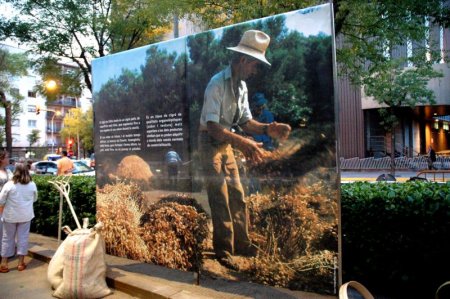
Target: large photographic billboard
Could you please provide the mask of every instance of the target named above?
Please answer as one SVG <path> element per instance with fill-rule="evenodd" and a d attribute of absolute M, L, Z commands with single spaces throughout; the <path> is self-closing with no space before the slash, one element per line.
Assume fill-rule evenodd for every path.
<path fill-rule="evenodd" d="M 334 293 L 337 272 L 338 244 L 338 177 L 336 161 L 335 106 L 333 71 L 333 42 L 331 6 L 327 4 L 221 28 L 96 59 L 93 63 L 93 79 L 95 122 L 95 145 L 97 164 L 97 211 L 99 220 L 105 223 L 105 239 L 108 253 L 178 269 L 201 272 L 210 275 L 321 293 Z"/>

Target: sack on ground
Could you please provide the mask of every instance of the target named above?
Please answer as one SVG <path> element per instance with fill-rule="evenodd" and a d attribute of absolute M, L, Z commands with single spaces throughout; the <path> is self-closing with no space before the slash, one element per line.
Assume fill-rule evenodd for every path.
<path fill-rule="evenodd" d="M 100 298 L 109 295 L 111 291 L 106 284 L 106 269 L 104 241 L 98 229 L 101 225 L 97 224 L 93 229 L 78 229 L 70 233 L 64 241 L 59 247 L 49 264 L 47 275 L 53 289 L 55 289 L 53 296 L 60 298 Z"/>

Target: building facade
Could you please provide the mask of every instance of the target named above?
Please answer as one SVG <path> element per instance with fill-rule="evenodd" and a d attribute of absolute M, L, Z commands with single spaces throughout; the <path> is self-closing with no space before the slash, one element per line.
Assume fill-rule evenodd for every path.
<path fill-rule="evenodd" d="M 391 144 L 395 139 L 395 155 L 411 157 L 426 154 L 430 145 L 439 154 L 447 156 L 450 152 L 450 71 L 449 62 L 445 58 L 444 53 L 450 53 L 450 28 L 432 28 L 430 39 L 434 39 L 443 55 L 440 63 L 434 65 L 434 69 L 442 72 L 443 77 L 430 80 L 428 87 L 435 94 L 436 104 L 418 105 L 414 108 L 405 107 L 401 108 L 399 124 L 394 133 L 396 138 L 392 138 L 392 134 L 385 131 L 380 124 L 381 120 L 378 111 L 382 107 L 376 101 L 365 95 L 362 88 L 353 86 L 345 78 L 339 77 L 337 88 L 340 106 L 339 111 L 339 137 L 340 157 L 345 159 L 357 157 L 361 158 L 373 156 L 376 158 L 390 155 Z M 393 57 L 408 56 L 408 45 L 401 47 L 397 47 L 389 54 Z"/>
<path fill-rule="evenodd" d="M 33 159 L 40 160 L 45 153 L 53 153 L 63 149 L 67 149 L 67 140 L 62 139 L 60 133 L 63 126 L 63 119 L 70 109 L 80 107 L 85 112 L 92 104 L 92 100 L 89 92 L 85 90 L 80 98 L 64 96 L 59 96 L 57 100 L 51 103 L 46 104 L 46 99 L 36 91 L 36 85 L 42 82 L 41 77 L 30 68 L 26 76 L 14 78 L 13 84 L 24 98 L 20 103 L 20 113 L 12 118 L 12 127 L 11 127 L 13 143 L 13 157 L 21 157 L 26 156 Z M 18 47 L 4 44 L 0 44 L 1 48 L 6 50 L 11 53 L 23 53 L 26 51 Z M 28 137 L 34 130 L 39 131 L 39 140 L 30 148 Z M 68 70 L 75 67 L 69 64 L 61 64 L 61 67 Z M 5 112 L 0 109 L 0 115 L 4 116 Z"/>

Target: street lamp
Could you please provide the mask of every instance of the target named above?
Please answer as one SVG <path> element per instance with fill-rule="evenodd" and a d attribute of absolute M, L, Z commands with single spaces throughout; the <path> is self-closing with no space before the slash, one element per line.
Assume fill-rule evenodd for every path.
<path fill-rule="evenodd" d="M 52 91 L 56 89 L 57 85 L 56 81 L 52 80 L 49 80 L 45 82 L 45 86 L 47 90 Z"/>

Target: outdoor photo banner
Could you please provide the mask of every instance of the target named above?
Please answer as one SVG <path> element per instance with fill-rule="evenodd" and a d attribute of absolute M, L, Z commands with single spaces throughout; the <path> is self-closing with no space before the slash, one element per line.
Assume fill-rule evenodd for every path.
<path fill-rule="evenodd" d="M 205 275 L 242 280 L 299 290 L 330 294 L 335 293 L 338 270 L 338 173 L 336 161 L 335 109 L 332 16 L 331 6 L 327 4 L 238 24 L 110 55 L 93 61 L 93 78 L 95 125 L 95 147 L 97 163 L 97 218 L 105 224 L 104 235 L 108 253 L 186 271 L 199 271 Z M 209 135 L 205 120 L 217 120 L 222 125 L 232 118 L 235 135 L 241 127 L 247 133 L 239 136 L 249 142 L 258 143 L 264 159 L 256 162 L 245 156 L 236 144 L 230 145 Z M 279 140 L 270 131 L 259 134 L 246 130 L 246 121 L 250 118 L 261 123 L 287 124 L 292 128 L 288 138 Z M 258 42 L 262 38 L 263 47 L 246 50 L 244 45 Z M 239 98 L 240 104 L 223 104 L 234 95 Z M 230 88 L 234 76 L 242 79 Z"/>

